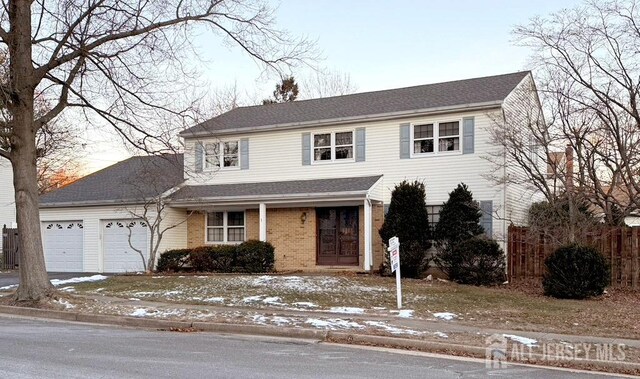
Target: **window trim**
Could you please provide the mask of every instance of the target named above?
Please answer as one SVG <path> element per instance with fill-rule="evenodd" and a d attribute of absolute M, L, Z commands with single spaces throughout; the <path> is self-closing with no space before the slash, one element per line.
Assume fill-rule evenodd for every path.
<path fill-rule="evenodd" d="M 445 156 L 450 155 L 462 155 L 464 147 L 463 144 L 464 139 L 463 136 L 463 118 L 456 118 L 454 119 L 443 119 L 435 121 L 414 122 L 410 123 L 410 157 L 413 158 L 436 156 L 441 155 Z M 454 151 L 440 151 L 439 146 L 440 138 L 439 127 L 441 123 L 448 123 L 451 122 L 458 122 L 458 132 L 457 137 L 459 140 L 459 149 Z M 431 123 L 433 126 L 433 131 L 434 151 L 426 153 L 415 153 L 415 140 L 414 127 L 420 125 L 426 125 Z M 445 136 L 441 138 L 451 138 L 456 136 Z"/>
<path fill-rule="evenodd" d="M 203 147 L 202 150 L 202 170 L 205 172 L 211 172 L 219 170 L 239 170 L 241 167 L 241 146 L 240 139 L 229 139 L 225 140 L 221 140 L 216 142 L 202 142 Z M 232 166 L 224 167 L 224 143 L 234 142 L 237 143 L 238 148 L 237 159 L 238 164 L 236 166 Z M 217 144 L 218 150 L 218 166 L 208 167 L 207 164 L 207 145 L 211 144 Z"/>
<path fill-rule="evenodd" d="M 204 233 L 204 240 L 205 244 L 212 245 L 237 245 L 242 243 L 247 240 L 247 225 L 246 210 L 235 210 L 223 211 L 218 211 L 205 212 Z M 240 226 L 228 226 L 228 212 L 239 212 L 243 213 L 243 241 L 228 241 L 228 232 L 229 228 L 240 228 Z M 208 232 L 209 228 L 223 228 L 223 241 L 208 241 Z M 209 214 L 217 212 L 223 213 L 223 223 L 222 227 L 218 226 L 209 226 L 208 223 Z"/>
<path fill-rule="evenodd" d="M 356 136 L 355 129 L 348 129 L 344 130 L 340 130 L 320 132 L 314 132 L 310 133 L 310 161 L 312 165 L 319 165 L 333 163 L 346 163 L 355 162 L 356 148 L 356 142 L 355 140 Z M 344 159 L 336 159 L 336 134 L 341 133 L 346 133 L 350 132 L 352 136 L 352 141 L 351 145 L 339 145 L 341 147 L 352 146 L 352 157 Z M 330 134 L 330 146 L 326 147 L 318 147 L 318 149 L 327 148 L 331 149 L 331 160 L 315 160 L 315 135 Z"/>

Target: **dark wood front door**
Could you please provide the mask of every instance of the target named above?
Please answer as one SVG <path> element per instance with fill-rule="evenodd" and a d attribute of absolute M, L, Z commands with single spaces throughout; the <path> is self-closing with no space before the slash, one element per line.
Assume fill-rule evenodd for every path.
<path fill-rule="evenodd" d="M 358 218 L 359 212 L 358 207 L 341 207 L 337 208 L 316 208 L 317 220 L 317 265 L 359 265 L 359 225 Z"/>

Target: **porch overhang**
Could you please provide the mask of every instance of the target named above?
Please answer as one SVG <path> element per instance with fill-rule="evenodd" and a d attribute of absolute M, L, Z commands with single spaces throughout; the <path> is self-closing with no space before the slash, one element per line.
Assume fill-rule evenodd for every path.
<path fill-rule="evenodd" d="M 376 189 L 382 183 L 382 175 L 376 176 L 303 180 L 268 182 L 184 186 L 169 197 L 168 202 L 172 207 L 183 208 L 191 208 L 207 206 L 256 206 L 260 204 L 298 204 L 324 202 L 338 203 L 367 200 L 374 201 L 382 201 L 381 192 Z"/>

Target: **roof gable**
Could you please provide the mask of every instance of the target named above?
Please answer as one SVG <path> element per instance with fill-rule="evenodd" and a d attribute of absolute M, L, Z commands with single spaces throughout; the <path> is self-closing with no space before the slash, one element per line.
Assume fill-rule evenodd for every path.
<path fill-rule="evenodd" d="M 275 128 L 282 125 L 349 118 L 365 118 L 366 116 L 453 107 L 462 107 L 472 104 L 498 103 L 505 99 L 511 92 L 529 73 L 529 71 L 500 75 L 395 89 L 283 103 L 243 107 L 237 108 L 183 131 L 180 136 L 187 137 L 239 129 L 271 126 Z"/>

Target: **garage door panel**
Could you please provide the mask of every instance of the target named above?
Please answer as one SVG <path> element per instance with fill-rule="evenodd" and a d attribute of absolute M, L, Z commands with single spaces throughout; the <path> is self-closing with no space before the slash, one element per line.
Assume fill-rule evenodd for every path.
<path fill-rule="evenodd" d="M 45 222 L 42 224 L 45 261 L 47 271 L 52 272 L 83 272 L 83 241 L 84 237 L 83 228 L 83 223 L 80 221 L 59 221 L 57 222 Z"/>
<path fill-rule="evenodd" d="M 148 258 L 147 227 L 143 221 L 137 220 L 115 220 L 103 222 L 103 238 L 104 272 L 127 272 L 144 271 L 143 256 L 146 262 Z M 142 252 L 142 257 L 141 255 L 136 249 Z"/>

